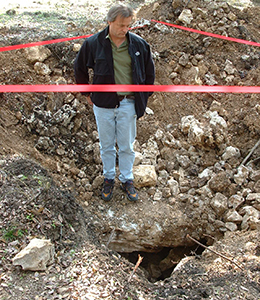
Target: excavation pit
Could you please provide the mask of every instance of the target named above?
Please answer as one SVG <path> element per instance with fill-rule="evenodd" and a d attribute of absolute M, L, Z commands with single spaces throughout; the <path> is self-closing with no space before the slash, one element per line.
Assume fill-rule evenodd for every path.
<path fill-rule="evenodd" d="M 167 279 L 171 276 L 172 272 L 176 266 L 181 260 L 183 258 L 187 256 L 200 256 L 203 252 L 206 249 L 198 245 L 188 246 L 172 248 L 164 248 L 159 251 L 155 253 L 149 252 L 137 252 L 137 251 L 130 253 L 120 253 L 123 257 L 130 261 L 131 263 L 136 264 L 138 260 L 139 254 L 143 259 L 141 263 L 140 267 L 144 272 L 148 280 L 153 283 L 158 281 Z M 205 244 L 205 240 L 200 242 Z"/>

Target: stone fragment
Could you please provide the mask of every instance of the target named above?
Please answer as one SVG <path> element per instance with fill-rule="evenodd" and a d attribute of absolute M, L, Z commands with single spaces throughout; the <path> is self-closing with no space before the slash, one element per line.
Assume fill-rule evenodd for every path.
<path fill-rule="evenodd" d="M 179 64 L 184 67 L 188 64 L 189 60 L 189 58 L 188 54 L 184 53 L 183 54 L 180 58 L 179 60 Z"/>
<path fill-rule="evenodd" d="M 250 202 L 255 201 L 260 203 L 260 193 L 249 193 L 246 198 L 246 201 Z"/>
<path fill-rule="evenodd" d="M 181 13 L 179 17 L 178 16 L 178 20 L 184 23 L 189 24 L 190 24 L 193 19 L 192 11 L 189 9 L 184 9 Z"/>
<path fill-rule="evenodd" d="M 231 146 L 227 146 L 229 147 L 226 147 L 225 151 L 222 156 L 222 158 L 225 162 L 226 161 L 231 158 L 239 158 L 241 156 L 240 151 L 238 148 Z"/>
<path fill-rule="evenodd" d="M 211 112 L 213 111 L 208 111 L 203 116 L 207 119 L 203 122 L 200 122 L 191 115 L 183 117 L 181 121 L 180 127 L 183 133 L 188 134 L 188 140 L 191 145 L 195 146 L 199 146 L 203 148 L 214 147 L 217 145 L 222 145 L 226 142 L 227 138 L 227 134 L 226 129 L 227 129 L 227 125 L 224 119 L 218 115 L 217 111 Z"/>
<path fill-rule="evenodd" d="M 77 43 L 76 42 L 73 46 L 73 51 L 75 52 L 79 52 L 80 48 L 81 48 L 81 44 Z"/>
<path fill-rule="evenodd" d="M 186 169 L 190 166 L 191 162 L 188 156 L 186 155 L 178 155 L 177 153 L 176 158 L 178 162 L 182 168 Z"/>
<path fill-rule="evenodd" d="M 141 153 L 137 151 L 136 150 L 135 155 L 134 166 L 140 165 L 142 161 L 143 157 L 142 153 Z"/>
<path fill-rule="evenodd" d="M 258 210 L 251 206 L 244 206 L 239 212 L 243 217 L 243 219 L 241 225 L 241 229 L 243 230 L 247 230 L 251 229 L 252 230 L 256 229 L 260 227 L 260 223 L 259 216 L 260 218 L 260 213 Z"/>
<path fill-rule="evenodd" d="M 239 167 L 237 171 L 237 174 L 234 175 L 234 180 L 237 184 L 242 185 L 247 179 L 249 175 L 249 169 L 243 165 Z"/>
<path fill-rule="evenodd" d="M 160 6 L 161 5 L 157 2 L 155 2 L 153 6 L 153 12 L 157 10 Z"/>
<path fill-rule="evenodd" d="M 48 75 L 52 72 L 50 68 L 45 64 L 41 62 L 36 62 L 34 65 L 34 70 L 35 70 L 37 74 L 41 75 L 45 76 L 43 75 Z"/>
<path fill-rule="evenodd" d="M 179 193 L 179 185 L 178 181 L 177 181 L 172 178 L 170 178 L 167 182 L 167 184 L 170 189 L 171 193 L 173 196 L 177 196 Z"/>
<path fill-rule="evenodd" d="M 232 62 L 228 60 L 226 60 L 225 65 L 224 71 L 229 75 L 233 75 L 236 71 L 236 68 L 234 67 Z"/>
<path fill-rule="evenodd" d="M 229 231 L 233 232 L 237 230 L 238 228 L 238 227 L 235 223 L 231 222 L 227 222 L 226 221 L 225 226 Z"/>
<path fill-rule="evenodd" d="M 234 210 L 234 211 L 231 210 L 227 212 L 224 219 L 225 219 L 225 223 L 226 222 L 241 223 L 243 219 L 243 218 L 238 212 Z"/>
<path fill-rule="evenodd" d="M 260 170 L 252 170 L 251 174 L 250 175 L 250 179 L 253 181 L 258 182 L 256 181 L 260 180 Z"/>
<path fill-rule="evenodd" d="M 232 21 L 236 21 L 237 19 L 237 17 L 234 13 L 230 12 L 229 12 L 228 16 L 227 14 L 228 19 Z"/>
<path fill-rule="evenodd" d="M 224 128 L 227 128 L 227 124 L 225 120 L 223 120 L 225 119 L 219 116 L 217 111 L 208 111 L 204 114 L 206 118 L 210 119 L 210 125 L 214 126 L 215 127 L 220 126 Z"/>
<path fill-rule="evenodd" d="M 217 85 L 218 83 L 219 82 L 215 79 L 215 75 L 210 73 L 209 71 L 206 75 L 205 73 L 205 80 L 207 85 Z"/>
<path fill-rule="evenodd" d="M 134 179 L 135 186 L 138 188 L 145 187 L 145 186 L 148 187 L 155 186 L 157 182 L 157 176 L 156 171 L 154 166 L 150 165 L 138 165 L 140 166 L 135 166 L 133 167 Z"/>
<path fill-rule="evenodd" d="M 244 202 L 244 198 L 242 196 L 235 194 L 236 195 L 232 195 L 228 200 L 228 207 L 231 208 L 236 209 Z"/>
<path fill-rule="evenodd" d="M 31 240 L 28 246 L 27 246 L 21 251 L 13 258 L 13 264 L 17 266 L 18 265 L 22 266 L 23 270 L 39 271 L 43 271 L 47 269 L 45 268 L 52 263 L 53 263 L 54 259 L 54 245 L 52 244 L 50 240 L 45 240 L 35 238 L 35 239 Z"/>
<path fill-rule="evenodd" d="M 33 47 L 25 48 L 24 51 L 25 51 L 27 60 L 32 63 L 41 62 L 45 61 L 46 59 L 52 55 L 51 51 L 47 48 L 43 46 L 35 46 L 37 47 Z"/>
<path fill-rule="evenodd" d="M 224 195 L 218 192 L 210 202 L 211 207 L 213 208 L 218 216 L 221 216 L 225 211 L 226 213 L 227 208 L 227 204 L 228 198 Z"/>
<path fill-rule="evenodd" d="M 229 180 L 227 173 L 226 174 L 225 170 L 214 175 L 209 181 L 209 185 L 210 189 L 214 191 L 215 192 L 221 192 L 226 191 L 227 187 L 231 184 L 230 178 Z"/>

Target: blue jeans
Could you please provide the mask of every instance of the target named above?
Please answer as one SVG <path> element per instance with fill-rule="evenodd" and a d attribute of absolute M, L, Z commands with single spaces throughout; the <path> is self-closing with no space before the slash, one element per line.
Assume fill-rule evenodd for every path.
<path fill-rule="evenodd" d="M 135 157 L 135 153 L 133 149 L 133 145 L 136 135 L 136 116 L 134 100 L 125 98 L 120 102 L 120 106 L 116 108 L 103 108 L 93 105 L 93 107 L 99 135 L 100 147 L 100 152 L 103 165 L 103 174 L 106 179 L 114 179 L 116 175 L 116 142 L 118 146 L 118 159 L 120 175 L 119 174 L 119 179 L 123 184 L 128 180 L 133 180 L 133 170 L 132 172 Z"/>

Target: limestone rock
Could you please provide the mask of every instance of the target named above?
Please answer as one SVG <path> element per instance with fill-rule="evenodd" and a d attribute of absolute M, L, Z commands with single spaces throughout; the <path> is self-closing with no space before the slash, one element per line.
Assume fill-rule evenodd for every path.
<path fill-rule="evenodd" d="M 184 23 L 189 24 L 190 24 L 193 19 L 192 11 L 189 9 L 184 9 L 178 18 L 178 20 Z"/>
<path fill-rule="evenodd" d="M 227 59 L 225 63 L 225 67 L 224 69 L 228 75 L 233 75 L 236 71 L 236 69 L 234 67 L 232 62 L 228 60 Z"/>
<path fill-rule="evenodd" d="M 210 189 L 214 191 L 215 192 L 222 192 L 226 190 L 227 188 L 231 183 L 226 172 L 223 171 L 217 174 L 216 174 L 210 179 L 209 184 Z"/>
<path fill-rule="evenodd" d="M 227 129 L 227 125 L 224 119 L 218 115 L 217 111 L 211 112 L 213 111 L 208 111 L 204 115 L 205 119 L 206 118 L 204 122 L 199 122 L 193 115 L 182 117 L 180 127 L 184 134 L 188 134 L 188 139 L 189 143 L 195 146 L 206 147 L 206 148 L 211 147 L 215 147 L 215 145 L 222 145 L 226 142 L 227 138 L 227 134 L 226 129 Z"/>
<path fill-rule="evenodd" d="M 228 207 L 231 208 L 236 209 L 244 202 L 244 198 L 240 195 L 234 194 L 236 195 L 232 195 L 228 200 Z"/>
<path fill-rule="evenodd" d="M 239 158 L 241 156 L 240 151 L 238 148 L 231 146 L 227 146 L 229 147 L 226 147 L 225 151 L 222 156 L 222 158 L 225 162 L 226 161 L 231 158 Z"/>
<path fill-rule="evenodd" d="M 41 62 L 36 62 L 34 65 L 34 69 L 36 72 L 37 73 L 40 75 L 48 75 L 52 72 L 50 68 L 45 64 Z"/>
<path fill-rule="evenodd" d="M 73 46 L 73 51 L 75 52 L 79 52 L 80 48 L 81 48 L 81 44 L 77 43 L 76 42 Z"/>
<path fill-rule="evenodd" d="M 22 266 L 23 270 L 39 271 L 43 271 L 46 270 L 46 266 L 51 265 L 49 264 L 53 263 L 54 257 L 54 245 L 49 241 L 51 240 L 45 240 L 34 238 L 36 239 L 31 240 L 31 241 L 28 246 L 27 246 L 13 258 L 13 264 Z"/>
<path fill-rule="evenodd" d="M 172 178 L 170 178 L 167 183 L 167 184 L 170 189 L 171 193 L 173 196 L 177 196 L 179 193 L 179 183 L 175 180 Z"/>
<path fill-rule="evenodd" d="M 241 229 L 244 230 L 250 230 L 259 229 L 260 227 L 260 222 L 259 218 L 260 216 L 260 212 L 256 209 L 253 207 L 249 206 L 246 206 L 242 208 L 239 213 L 244 216 L 241 224 Z"/>
<path fill-rule="evenodd" d="M 49 49 L 43 46 L 38 46 L 34 47 L 26 48 L 23 50 L 25 51 L 27 60 L 32 63 L 41 62 L 45 61 L 48 57 L 50 57 L 52 53 L 51 52 Z"/>
<path fill-rule="evenodd" d="M 240 166 L 238 169 L 237 174 L 234 175 L 234 180 L 237 184 L 242 185 L 247 179 L 249 175 L 249 170 L 248 168 L 244 166 Z"/>
<path fill-rule="evenodd" d="M 215 197 L 211 200 L 210 204 L 213 209 L 214 209 L 218 216 L 221 216 L 227 209 L 227 204 L 228 198 L 224 195 L 218 192 L 219 193 L 216 193 Z"/>
<path fill-rule="evenodd" d="M 183 210 L 173 205 L 162 205 L 162 201 L 155 201 L 145 202 L 139 201 L 140 204 L 137 210 L 130 210 L 126 208 L 122 210 L 111 210 L 109 215 L 113 214 L 113 227 L 115 228 L 116 236 L 109 244 L 109 248 L 115 251 L 129 253 L 135 251 L 141 251 L 152 252 L 161 247 L 174 247 L 181 244 L 187 244 L 186 236 L 187 232 L 192 232 L 196 230 L 193 223 L 189 222 L 189 218 L 183 211 Z M 109 239 L 110 234 L 104 232 L 104 239 Z M 111 219 L 102 215 L 106 218 L 105 222 L 111 222 Z"/>
<path fill-rule="evenodd" d="M 137 151 L 136 150 L 135 155 L 134 166 L 137 166 L 141 164 L 143 157 L 142 153 L 141 153 Z"/>
<path fill-rule="evenodd" d="M 237 223 L 241 223 L 243 219 L 241 215 L 236 211 L 234 210 L 235 211 L 230 210 L 230 212 L 229 210 L 225 216 L 225 221 L 228 222 Z"/>
<path fill-rule="evenodd" d="M 235 223 L 231 222 L 227 222 L 226 221 L 225 226 L 229 231 L 233 232 L 237 230 L 238 228 L 238 227 Z"/>
<path fill-rule="evenodd" d="M 136 187 L 138 188 L 147 186 L 147 187 L 151 186 L 155 186 L 157 182 L 157 176 L 156 171 L 154 166 L 148 165 L 138 165 L 140 166 L 136 166 L 133 168 L 134 178 L 135 178 L 134 181 Z"/>

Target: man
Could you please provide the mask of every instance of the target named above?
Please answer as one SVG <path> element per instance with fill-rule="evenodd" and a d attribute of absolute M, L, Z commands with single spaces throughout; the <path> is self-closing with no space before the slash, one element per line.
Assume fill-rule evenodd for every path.
<path fill-rule="evenodd" d="M 117 4 L 111 7 L 107 15 L 108 26 L 103 31 L 99 32 L 85 40 L 79 52 L 75 61 L 74 67 L 76 83 L 81 84 L 90 84 L 89 69 L 93 69 L 93 84 L 153 84 L 155 75 L 154 66 L 149 45 L 140 37 L 128 31 L 133 18 L 133 10 L 127 5 Z M 148 98 L 153 93 L 143 92 L 137 92 L 133 93 L 129 92 L 120 93 L 106 92 L 96 92 L 91 94 L 85 93 L 88 103 L 92 104 L 98 130 L 100 143 L 100 152 L 103 165 L 103 169 L 104 181 L 101 196 L 105 201 L 109 201 L 112 196 L 116 173 L 116 142 L 118 147 L 118 162 L 120 174 L 121 187 L 126 193 L 129 201 L 138 201 L 138 194 L 133 184 L 133 166 L 135 155 L 133 148 L 133 144 L 136 136 L 136 119 L 140 118 L 144 114 Z"/>

